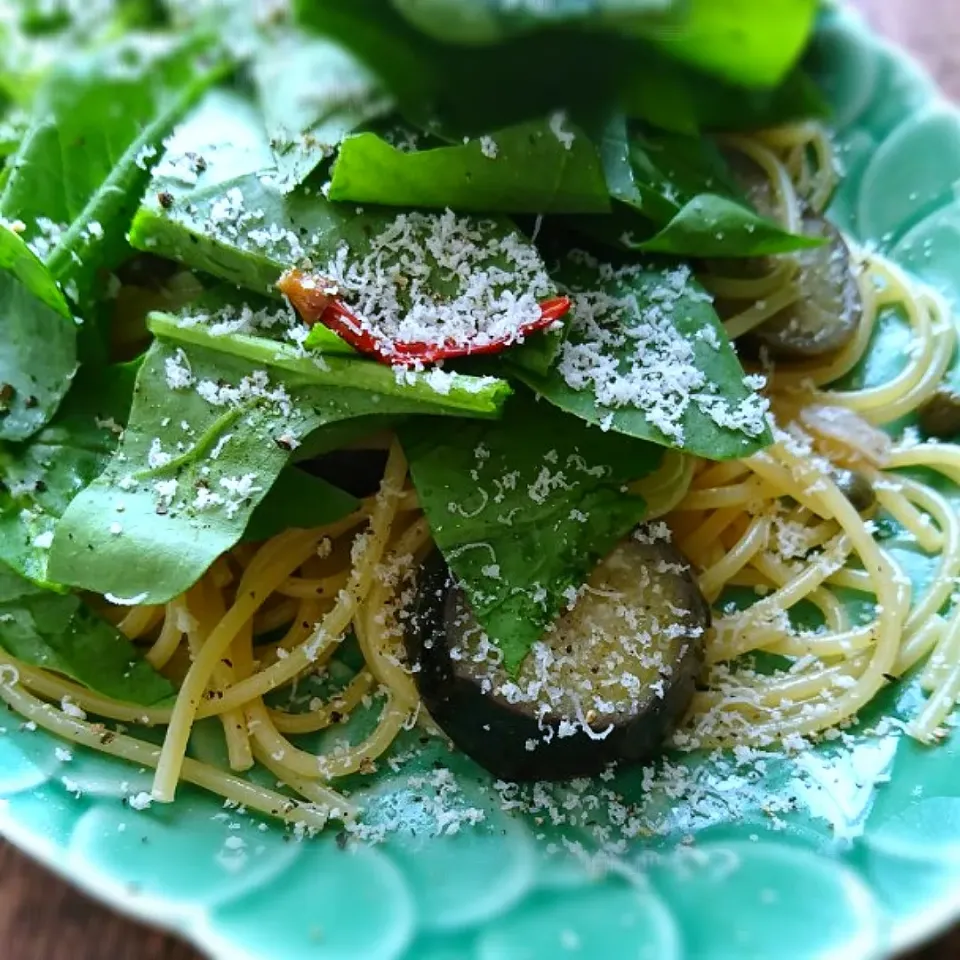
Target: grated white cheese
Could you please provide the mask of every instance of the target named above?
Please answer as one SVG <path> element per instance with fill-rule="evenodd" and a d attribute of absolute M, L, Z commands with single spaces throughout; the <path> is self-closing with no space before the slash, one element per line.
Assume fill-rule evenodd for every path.
<path fill-rule="evenodd" d="M 210 380 L 199 381 L 196 386 L 197 393 L 212 406 L 236 406 L 255 399 L 267 401 L 275 406 L 278 412 L 288 417 L 293 414 L 293 403 L 286 389 L 282 384 L 273 387 L 267 373 L 263 371 L 256 371 L 251 375 L 244 377 L 238 385 L 221 384 Z"/>
<path fill-rule="evenodd" d="M 371 243 L 371 251 L 358 260 L 344 243 L 320 272 L 338 286 L 363 330 L 376 338 L 387 355 L 398 341 L 479 347 L 494 342 L 514 343 L 522 341 L 521 327 L 540 318 L 539 301 L 552 293 L 553 285 L 535 248 L 516 233 L 493 237 L 470 218 L 459 217 L 449 210 L 442 214 L 400 213 Z M 434 292 L 439 278 L 454 288 L 443 298 Z"/>
<path fill-rule="evenodd" d="M 210 453 L 210 459 L 214 460 L 218 459 L 224 448 L 234 436 L 232 433 L 228 433 L 220 437 Z"/>
<path fill-rule="evenodd" d="M 67 224 L 58 224 L 49 218 L 40 216 L 36 218 L 35 223 L 36 231 L 28 241 L 28 245 L 38 258 L 45 260 L 59 244 L 63 233 L 67 230 Z"/>
<path fill-rule="evenodd" d="M 161 448 L 161 443 L 160 439 L 155 437 L 152 441 L 147 457 L 148 466 L 152 469 L 156 469 L 167 465 L 174 458 L 171 454 L 164 452 Z"/>
<path fill-rule="evenodd" d="M 153 801 L 152 797 L 149 793 L 143 792 L 138 793 L 127 798 L 127 803 L 132 810 L 140 811 L 148 809 L 151 805 Z"/>
<path fill-rule="evenodd" d="M 220 479 L 220 486 L 227 491 L 231 498 L 225 501 L 225 508 L 228 518 L 233 518 L 246 502 L 252 498 L 255 493 L 262 492 L 263 487 L 255 485 L 256 474 L 246 474 L 239 477 L 225 477 Z"/>
<path fill-rule="evenodd" d="M 178 348 L 174 357 L 168 357 L 165 361 L 165 377 L 168 387 L 173 390 L 185 389 L 191 387 L 195 381 L 189 362 L 182 348 Z"/>
<path fill-rule="evenodd" d="M 487 158 L 492 160 L 497 158 L 499 149 L 498 145 L 492 137 L 486 135 L 480 137 L 479 142 L 482 155 Z"/>
<path fill-rule="evenodd" d="M 734 407 L 716 393 L 716 385 L 709 382 L 695 356 L 694 343 L 677 331 L 676 312 L 692 295 L 690 268 L 681 266 L 664 274 L 661 286 L 649 292 L 649 302 L 641 306 L 625 287 L 643 271 L 641 267 L 633 265 L 617 268 L 601 264 L 582 252 L 574 252 L 572 259 L 598 268 L 602 280 L 623 282 L 625 294 L 618 296 L 595 290 L 572 291 L 573 307 L 570 335 L 561 349 L 558 370 L 567 385 L 576 390 L 593 390 L 599 405 L 613 409 L 632 407 L 641 410 L 652 425 L 679 444 L 684 440 L 683 420 L 692 403 L 717 424 L 753 437 L 762 434 L 767 424 L 768 400 L 752 392 Z M 702 299 L 709 300 L 707 293 L 700 293 Z M 753 389 L 755 380 L 746 385 Z"/>
<path fill-rule="evenodd" d="M 551 131 L 556 138 L 563 146 L 567 151 L 571 150 L 577 136 L 571 131 L 564 129 L 564 125 L 567 120 L 567 115 L 565 111 L 560 110 L 551 114 L 549 118 L 549 126 Z"/>
<path fill-rule="evenodd" d="M 224 497 L 212 491 L 207 486 L 200 486 L 192 502 L 193 508 L 198 511 L 203 511 L 213 509 L 223 505 L 225 501 Z"/>
<path fill-rule="evenodd" d="M 179 484 L 175 477 L 167 480 L 157 481 L 154 485 L 154 489 L 157 499 L 158 504 L 168 508 L 171 505 L 176 495 Z"/>

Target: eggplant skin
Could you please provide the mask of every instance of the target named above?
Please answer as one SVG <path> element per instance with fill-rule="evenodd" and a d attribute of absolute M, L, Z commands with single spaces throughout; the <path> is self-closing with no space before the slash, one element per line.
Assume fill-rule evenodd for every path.
<path fill-rule="evenodd" d="M 801 359 L 814 358 L 834 353 L 846 345 L 855 336 L 863 316 L 863 303 L 853 267 L 851 253 L 841 233 L 823 217 L 807 212 L 803 219 L 803 233 L 826 241 L 823 246 L 807 249 L 794 254 L 800 266 L 797 282 L 800 289 L 799 299 L 766 321 L 749 335 L 766 347 L 774 357 L 784 359 Z"/>
<path fill-rule="evenodd" d="M 459 659 L 451 657 L 450 623 L 465 606 L 463 595 L 438 551 L 429 556 L 422 567 L 412 616 L 407 619 L 406 645 L 409 662 L 415 665 L 415 679 L 426 710 L 455 745 L 497 778 L 510 781 L 562 780 L 596 775 L 613 763 L 638 765 L 658 755 L 667 736 L 687 712 L 703 667 L 703 637 L 710 620 L 710 611 L 688 568 L 684 574 L 670 574 L 683 579 L 681 590 L 690 608 L 689 619 L 697 628 L 681 641 L 669 682 L 664 681 L 662 696 L 652 695 L 641 711 L 590 718 L 591 737 L 580 722 L 572 734 L 558 736 L 562 717 L 549 713 L 538 720 L 534 703 L 510 703 L 506 698 L 484 688 Z M 679 554 L 667 544 L 655 544 L 658 556 L 668 550 L 670 563 L 680 566 Z"/>

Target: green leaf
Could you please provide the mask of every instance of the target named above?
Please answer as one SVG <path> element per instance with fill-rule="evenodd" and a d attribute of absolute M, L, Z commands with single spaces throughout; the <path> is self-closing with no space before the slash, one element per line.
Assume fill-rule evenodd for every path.
<path fill-rule="evenodd" d="M 748 257 L 791 252 L 820 245 L 822 240 L 791 233 L 775 222 L 759 215 L 746 204 L 718 148 L 709 139 L 651 131 L 630 133 L 623 114 L 613 114 L 606 123 L 601 138 L 601 152 L 610 195 L 623 205 L 611 217 L 586 219 L 579 225 L 593 236 L 628 250 L 674 254 L 683 257 Z"/>
<path fill-rule="evenodd" d="M 31 435 L 52 417 L 69 387 L 77 365 L 76 327 L 70 309 L 51 275 L 19 236 L 6 226 L 0 223 L 0 345 L 0 440 L 21 440 Z"/>
<path fill-rule="evenodd" d="M 573 26 L 642 37 L 674 58 L 744 86 L 771 87 L 780 82 L 799 58 L 812 31 L 819 0 L 622 0 L 548 0 L 536 3 L 505 3 L 500 0 L 391 0 L 408 22 L 435 40 L 466 45 L 497 44 L 515 36 L 549 28 Z"/>
<path fill-rule="evenodd" d="M 0 158 L 6 158 L 15 152 L 26 133 L 29 125 L 29 117 L 26 111 L 14 106 L 9 106 L 0 118 Z"/>
<path fill-rule="evenodd" d="M 430 274 L 396 291 L 397 302 L 407 309 L 410 291 L 415 289 L 425 314 L 470 290 L 470 275 L 442 268 L 430 247 L 440 229 L 468 228 L 473 239 L 468 261 L 471 274 L 496 269 L 501 278 L 492 283 L 493 294 L 527 294 L 515 284 L 517 259 L 523 259 L 528 277 L 540 262 L 534 247 L 507 218 L 457 219 L 451 225 L 440 220 L 453 214 L 399 213 L 389 210 L 334 203 L 308 187 L 283 196 L 277 185 L 272 155 L 256 110 L 243 97 L 223 91 L 214 91 L 176 132 L 155 174 L 150 192 L 131 227 L 130 238 L 135 247 L 168 256 L 247 289 L 279 296 L 274 286 L 281 272 L 309 258 L 317 270 L 335 278 L 376 253 L 380 265 L 360 275 L 359 287 L 371 271 L 379 278 L 394 276 L 399 265 L 402 279 L 423 263 Z M 346 303 L 351 304 L 351 280 L 340 283 Z M 404 244 L 388 238 L 393 230 L 403 231 Z"/>
<path fill-rule="evenodd" d="M 128 251 L 123 234 L 148 179 L 148 165 L 172 127 L 206 87 L 223 72 L 221 67 L 207 65 L 202 58 L 211 50 L 211 42 L 202 38 L 173 40 L 153 35 L 130 35 L 115 43 L 64 59 L 46 81 L 33 108 L 31 127 L 11 162 L 11 173 L 0 196 L 0 216 L 25 223 L 24 236 L 71 298 L 81 303 L 89 296 L 101 270 L 115 267 Z"/>
<path fill-rule="evenodd" d="M 701 194 L 685 204 L 669 222 L 651 238 L 638 244 L 628 243 L 628 247 L 646 252 L 711 258 L 752 257 L 785 253 L 822 245 L 822 239 L 791 234 L 774 222 L 757 214 L 741 204 L 715 194 Z"/>
<path fill-rule="evenodd" d="M 347 133 L 390 110 L 392 103 L 375 74 L 340 45 L 326 39 L 309 37 L 291 31 L 264 46 L 254 64 L 253 73 L 260 105 L 279 175 L 279 188 L 286 193 L 305 180 L 317 165 L 332 154 Z"/>
<path fill-rule="evenodd" d="M 749 87 L 774 87 L 783 80 L 799 59 L 811 35 L 821 0 L 686 0 L 674 13 L 658 22 L 636 24 L 637 32 L 670 56 L 734 83 Z"/>
<path fill-rule="evenodd" d="M 603 105 L 615 103 L 631 63 L 649 52 L 650 46 L 600 31 L 551 30 L 519 36 L 495 45 L 466 47 L 447 44 L 414 28 L 387 0 L 294 0 L 300 24 L 347 47 L 382 78 L 385 88 L 394 95 L 405 118 L 420 128 L 458 141 L 464 135 L 475 136 L 545 115 L 562 106 L 573 116 L 589 115 Z"/>
<path fill-rule="evenodd" d="M 288 466 L 282 470 L 269 492 L 252 512 L 242 538 L 248 541 L 265 540 L 287 529 L 296 528 L 309 528 L 329 524 L 351 513 L 360 506 L 360 501 L 337 487 L 294 466 Z"/>
<path fill-rule="evenodd" d="M 10 171 L 0 195 L 0 217 L 10 223 L 17 222 L 22 238 L 3 228 L 0 237 L 0 341 L 13 346 L 0 357 L 0 384 L 6 384 L 6 413 L 0 412 L 0 439 L 24 439 L 50 419 L 70 385 L 78 355 L 78 330 L 61 290 L 76 302 L 86 303 L 105 270 L 115 267 L 128 251 L 124 231 L 148 176 L 146 162 L 152 150 L 155 154 L 168 130 L 217 73 L 197 62 L 197 54 L 210 44 L 196 40 L 171 42 L 157 37 L 131 36 L 118 43 L 66 57 L 51 74 L 38 95 L 28 130 L 9 164 Z"/>
<path fill-rule="evenodd" d="M 444 46 L 425 39 L 390 7 L 389 0 L 294 0 L 298 23 L 305 28 L 336 41 L 354 54 L 383 80 L 385 88 L 398 99 L 405 110 L 430 112 L 437 83 L 437 67 L 432 54 L 443 52 Z"/>
<path fill-rule="evenodd" d="M 149 11 L 151 0 L 100 0 L 94 3 L 51 3 L 46 0 L 17 0 L 4 6 L 4 15 L 0 20 L 0 94 L 5 94 L 18 104 L 29 104 L 46 77 L 66 58 L 109 42 L 125 30 L 156 24 Z M 7 15 L 6 10 L 11 9 L 15 16 Z"/>
<path fill-rule="evenodd" d="M 148 664 L 134 645 L 114 627 L 95 613 L 77 596 L 55 594 L 34 586 L 11 571 L 0 568 L 0 645 L 9 653 L 25 663 L 62 674 L 105 696 L 146 706 L 154 705 L 175 695 L 175 688 Z"/>
<path fill-rule="evenodd" d="M 744 373 L 706 293 L 695 282 L 686 266 L 663 269 L 600 264 L 583 254 L 571 255 L 561 267 L 558 277 L 574 301 L 571 321 L 558 363 L 545 378 L 514 367 L 514 374 L 546 399 L 571 414 L 604 428 L 715 460 L 744 457 L 771 442 L 765 414 L 766 405 Z"/>
<path fill-rule="evenodd" d="M 411 23 L 434 38 L 447 43 L 484 44 L 498 42 L 516 35 L 555 26 L 618 29 L 627 29 L 661 19 L 663 14 L 679 6 L 677 0 L 561 0 L 547 0 L 535 3 L 506 3 L 501 0 L 392 0 L 393 5 Z"/>
<path fill-rule="evenodd" d="M 476 377 L 435 369 L 425 372 L 409 371 L 400 376 L 390 367 L 375 361 L 331 354 L 310 355 L 278 340 L 244 334 L 219 335 L 194 322 L 189 313 L 178 319 L 170 315 L 156 313 L 149 317 L 149 328 L 157 336 L 219 352 L 259 366 L 272 367 L 312 385 L 336 389 L 347 387 L 407 403 L 421 404 L 423 413 L 448 413 L 479 417 L 497 417 L 511 390 L 510 386 L 498 377 Z"/>
<path fill-rule="evenodd" d="M 99 369 L 81 370 L 57 414 L 51 422 L 27 441 L 19 443 L 0 443 L 0 560 L 29 580 L 54 589 L 47 572 L 49 547 L 55 525 L 72 499 L 101 473 L 115 449 L 129 410 L 138 362 Z"/>
<path fill-rule="evenodd" d="M 412 419 L 399 430 L 418 496 L 436 542 L 466 592 L 478 621 L 503 652 L 507 668 L 516 670 L 535 641 L 569 601 L 570 591 L 579 587 L 596 563 L 644 516 L 645 504 L 641 498 L 622 492 L 623 485 L 656 469 L 661 453 L 655 446 L 593 428 L 523 393 L 511 399 L 502 421 L 483 424 Z"/>
<path fill-rule="evenodd" d="M 463 144 L 408 152 L 401 151 L 372 132 L 349 136 L 343 143 L 331 174 L 330 199 L 480 212 L 547 213 L 593 213 L 609 211 L 609 201 L 598 153 L 589 139 L 560 113 L 550 122 L 539 120 L 513 126 Z"/>
<path fill-rule="evenodd" d="M 462 376 L 450 390 L 465 396 L 444 397 L 423 383 L 399 384 L 391 369 L 367 361 L 311 358 L 282 343 L 257 337 L 217 336 L 198 326 L 179 326 L 173 318 L 154 316 L 151 326 L 158 338 L 149 350 L 139 373 L 130 418 L 119 450 L 102 475 L 74 499 L 56 528 L 49 561 L 49 577 L 60 582 L 147 603 L 165 602 L 191 586 L 218 556 L 240 540 L 254 511 L 265 498 L 298 446 L 323 426 L 354 418 L 456 410 L 458 402 L 496 411 L 503 399 L 491 399 L 492 392 L 509 393 L 506 383 Z M 329 508 L 335 512 L 345 505 L 340 490 Z M 469 397 L 463 384 L 482 388 Z M 379 383 L 390 387 L 391 393 L 374 392 Z"/>
<path fill-rule="evenodd" d="M 801 67 L 795 69 L 774 89 L 758 89 L 729 84 L 651 51 L 648 56 L 632 61 L 630 78 L 623 83 L 620 105 L 629 118 L 645 121 L 661 129 L 687 135 L 695 135 L 701 131 L 748 132 L 797 121 L 829 117 L 829 106 L 811 78 Z"/>

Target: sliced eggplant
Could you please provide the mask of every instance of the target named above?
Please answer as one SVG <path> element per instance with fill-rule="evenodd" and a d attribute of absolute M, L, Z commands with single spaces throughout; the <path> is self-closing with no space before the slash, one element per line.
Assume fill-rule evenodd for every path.
<path fill-rule="evenodd" d="M 849 248 L 839 231 L 823 217 L 808 212 L 802 219 L 803 231 L 806 235 L 824 238 L 827 242 L 821 246 L 803 250 L 793 254 L 800 267 L 795 282 L 799 285 L 800 296 L 794 303 L 780 311 L 752 332 L 750 336 L 754 341 L 764 345 L 773 356 L 786 359 L 814 358 L 836 352 L 854 337 L 861 321 L 863 310 L 862 298 L 852 266 Z"/>
<path fill-rule="evenodd" d="M 850 251 L 840 232 L 822 216 L 805 205 L 800 228 L 804 234 L 825 239 L 826 244 L 791 254 L 800 268 L 794 282 L 799 285 L 800 295 L 797 301 L 780 311 L 742 340 L 749 353 L 754 353 L 763 345 L 772 356 L 785 359 L 800 359 L 817 357 L 835 352 L 852 339 L 859 325 L 863 310 L 861 295 L 852 269 Z M 732 172 L 748 200 L 759 214 L 774 219 L 778 216 L 775 196 L 770 179 L 762 168 L 750 158 L 738 151 L 731 151 L 726 154 Z M 762 257 L 724 265 L 720 272 L 729 275 L 733 268 L 741 277 L 759 277 L 771 272 L 777 258 Z M 732 315 L 744 309 L 742 302 L 717 304 L 723 315 Z"/>
<path fill-rule="evenodd" d="M 834 353 L 850 341 L 856 333 L 863 313 L 863 303 L 851 263 L 850 250 L 839 231 L 824 217 L 805 206 L 799 229 L 808 236 L 824 238 L 825 244 L 791 254 L 798 268 L 794 281 L 799 286 L 800 296 L 738 342 L 747 354 L 755 356 L 763 346 L 771 356 L 789 360 L 800 360 Z M 773 187 L 765 171 L 749 157 L 736 150 L 727 154 L 731 170 L 747 198 L 759 215 L 775 219 L 778 212 Z M 776 257 L 759 257 L 724 264 L 717 271 L 726 276 L 733 275 L 744 279 L 763 277 L 772 271 L 777 261 Z M 744 311 L 744 300 L 721 301 L 716 306 L 725 319 Z"/>
<path fill-rule="evenodd" d="M 670 544 L 629 539 L 620 543 L 596 568 L 571 609 L 561 615 L 529 653 L 515 678 L 500 665 L 498 652 L 478 625 L 439 552 L 430 556 L 422 568 L 416 604 L 406 628 L 407 651 L 426 710 L 457 746 L 494 775 L 505 780 L 558 780 L 597 774 L 612 762 L 639 763 L 653 756 L 689 706 L 702 667 L 704 634 L 710 623 L 710 610 L 682 556 Z"/>
<path fill-rule="evenodd" d="M 960 393 L 946 385 L 942 385 L 922 407 L 919 414 L 919 426 L 926 436 L 941 439 L 952 439 L 960 435 Z"/>

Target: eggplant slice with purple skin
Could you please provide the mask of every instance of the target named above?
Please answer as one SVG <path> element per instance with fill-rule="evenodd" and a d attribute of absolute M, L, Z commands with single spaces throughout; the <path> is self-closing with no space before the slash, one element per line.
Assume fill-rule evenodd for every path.
<path fill-rule="evenodd" d="M 798 260 L 799 268 L 795 281 L 799 289 L 799 298 L 751 332 L 750 337 L 767 348 L 774 357 L 786 359 L 810 359 L 831 354 L 845 346 L 855 335 L 862 319 L 863 305 L 858 283 L 852 267 L 850 251 L 840 232 L 822 216 L 807 212 L 802 219 L 802 233 L 826 239 L 822 246 L 802 250 L 792 255 Z"/>
<path fill-rule="evenodd" d="M 531 651 L 514 677 L 499 664 L 499 651 L 488 641 L 438 550 L 427 559 L 421 570 L 416 600 L 405 630 L 407 653 L 426 710 L 456 745 L 498 778 L 515 781 L 560 780 L 597 774 L 614 762 L 636 764 L 655 756 L 690 704 L 703 664 L 704 635 L 710 623 L 710 610 L 682 556 L 669 543 L 625 539 L 598 565 L 572 607 L 562 614 Z"/>
<path fill-rule="evenodd" d="M 794 282 L 799 288 L 799 297 L 744 337 L 749 348 L 765 347 L 773 358 L 791 360 L 811 359 L 835 353 L 854 337 L 862 319 L 863 305 L 848 246 L 842 235 L 826 218 L 808 207 L 804 207 L 800 227 L 802 233 L 825 240 L 821 246 L 810 248 L 791 254 L 799 266 Z M 776 219 L 778 212 L 770 178 L 753 160 L 736 151 L 728 155 L 731 169 L 749 201 L 761 215 Z M 746 276 L 761 276 L 771 270 L 775 259 L 767 257 L 724 265 L 724 270 L 738 269 Z M 745 309 L 743 302 L 718 303 L 721 314 L 727 318 Z"/>

